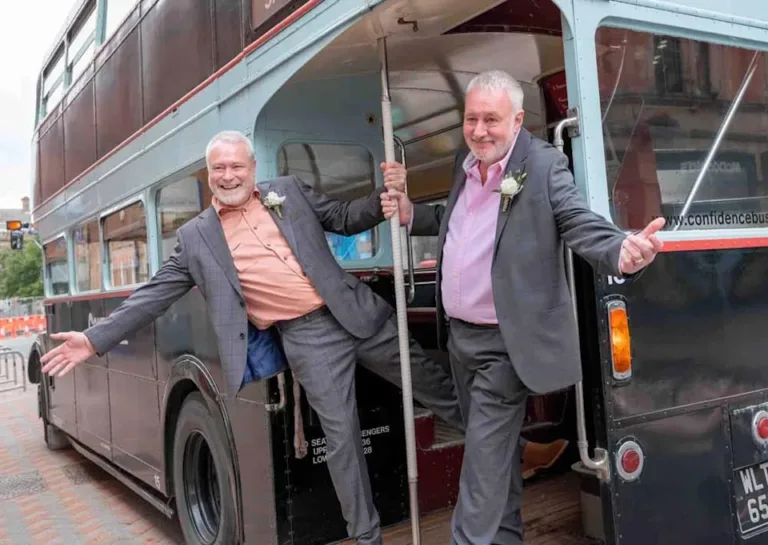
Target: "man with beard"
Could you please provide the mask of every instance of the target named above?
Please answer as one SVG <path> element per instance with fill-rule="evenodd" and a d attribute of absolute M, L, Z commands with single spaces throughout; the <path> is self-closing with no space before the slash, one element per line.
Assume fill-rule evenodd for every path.
<path fill-rule="evenodd" d="M 326 460 L 349 534 L 360 545 L 382 545 L 380 521 L 373 499 L 362 445 L 355 390 L 356 362 L 401 387 L 398 329 L 393 309 L 364 283 L 341 268 L 326 243 L 325 231 L 350 236 L 370 229 L 384 221 L 379 188 L 368 197 L 344 203 L 318 193 L 291 176 L 255 183 L 256 163 L 251 141 L 239 132 L 221 132 L 211 140 L 206 151 L 210 187 L 214 196 L 211 206 L 178 229 L 176 251 L 147 284 L 141 287 L 104 320 L 82 332 L 67 332 L 50 335 L 62 343 L 41 358 L 43 372 L 62 375 L 94 354 L 104 354 L 130 334 L 159 317 L 175 301 L 196 285 L 205 299 L 218 340 L 218 347 L 229 396 L 235 396 L 244 379 L 249 346 L 246 333 L 249 322 L 264 333 L 274 326 L 279 332 L 286 358 L 294 375 L 305 391 L 309 403 L 318 414 L 327 442 Z M 414 398 L 450 424 L 464 429 L 451 377 L 411 339 L 410 354 Z"/>
<path fill-rule="evenodd" d="M 663 245 L 655 234 L 664 224 L 663 218 L 653 221 L 641 232 L 629 236 L 589 209 L 573 181 L 565 154 L 523 129 L 523 91 L 517 81 L 502 71 L 491 71 L 477 75 L 467 87 L 462 133 L 469 150 L 459 154 L 454 164 L 453 186 L 445 206 L 413 205 L 400 189 L 405 185 L 405 168 L 397 163 L 384 165 L 386 193 L 380 195 L 387 219 L 398 209 L 402 225 L 410 225 L 412 235 L 438 236 L 436 296 L 439 346 L 448 350 L 466 426 L 465 448 L 459 493 L 452 521 L 452 545 L 519 545 L 524 541 L 521 514 L 522 487 L 519 438 L 529 392 L 544 393 L 566 388 L 581 380 L 579 339 L 565 272 L 564 243 L 587 261 L 600 274 L 627 278 L 651 263 Z"/>

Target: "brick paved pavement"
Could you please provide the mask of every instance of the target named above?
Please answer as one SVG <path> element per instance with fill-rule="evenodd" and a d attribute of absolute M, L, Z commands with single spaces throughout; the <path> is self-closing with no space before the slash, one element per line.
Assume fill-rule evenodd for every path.
<path fill-rule="evenodd" d="M 55 452 L 48 451 L 43 440 L 41 420 L 37 418 L 36 387 L 33 383 L 26 393 L 16 392 L 0 393 L 0 545 L 91 545 L 140 545 L 145 544 L 166 545 L 183 543 L 177 520 L 169 520 L 120 483 L 71 449 Z"/>

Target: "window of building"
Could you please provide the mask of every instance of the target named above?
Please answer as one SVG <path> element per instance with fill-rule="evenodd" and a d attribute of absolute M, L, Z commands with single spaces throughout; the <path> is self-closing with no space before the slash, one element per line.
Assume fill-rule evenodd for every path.
<path fill-rule="evenodd" d="M 156 204 L 158 223 L 161 236 L 161 260 L 164 264 L 173 252 L 176 242 L 176 230 L 185 223 L 199 214 L 206 207 L 210 204 L 211 194 L 207 179 L 207 169 L 202 169 L 192 175 L 181 179 L 164 187 L 158 192 Z"/>
<path fill-rule="evenodd" d="M 656 88 L 659 95 L 684 92 L 684 80 L 681 47 L 681 43 L 679 39 L 666 36 L 654 36 L 654 45 L 655 49 L 654 53 L 653 63 L 655 71 L 655 78 Z"/>
<path fill-rule="evenodd" d="M 69 294 L 69 266 L 67 248 L 67 243 L 64 237 L 59 237 L 53 241 L 44 245 L 43 251 L 44 255 L 45 271 L 45 289 L 46 295 L 51 296 L 64 295 Z"/>
<path fill-rule="evenodd" d="M 340 200 L 350 200 L 369 196 L 375 187 L 375 175 L 373 157 L 365 148 L 358 146 L 331 144 L 290 143 L 282 147 L 279 153 L 279 172 L 281 176 L 294 175 L 317 191 Z M 378 250 L 378 234 L 376 228 L 351 236 L 327 233 L 326 237 L 333 253 L 341 261 L 354 261 L 372 258 Z"/>
<path fill-rule="evenodd" d="M 146 217 L 143 202 L 136 202 L 111 214 L 103 219 L 103 234 L 107 257 L 111 286 L 116 287 L 138 284 L 148 281 L 149 276 L 149 263 L 147 249 Z"/>
<path fill-rule="evenodd" d="M 74 229 L 73 234 L 75 261 L 75 281 L 78 293 L 99 290 L 101 286 L 101 275 L 99 229 L 97 221 L 93 221 Z"/>
<path fill-rule="evenodd" d="M 640 229 L 657 217 L 666 217 L 666 230 L 700 230 L 768 227 L 768 182 L 759 163 L 768 149 L 768 68 L 765 53 L 733 47 L 622 29 L 600 28 L 597 33 L 598 70 L 610 210 L 614 223 L 626 230 Z M 731 108 L 734 112 L 730 124 L 725 123 Z M 739 89 L 746 83 L 743 97 L 739 102 Z"/>

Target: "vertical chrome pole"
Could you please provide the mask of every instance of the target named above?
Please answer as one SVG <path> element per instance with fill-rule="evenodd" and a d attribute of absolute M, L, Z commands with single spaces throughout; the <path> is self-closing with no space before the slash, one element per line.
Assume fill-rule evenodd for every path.
<path fill-rule="evenodd" d="M 396 306 L 398 329 L 405 430 L 406 434 L 407 467 L 410 497 L 410 508 L 413 539 L 413 545 L 420 545 L 418 489 L 418 480 L 411 377 L 409 340 L 408 336 L 407 309 L 405 294 L 401 244 L 399 212 L 396 211 L 390 221 L 395 283 Z M 382 101 L 382 119 L 385 159 L 387 163 L 395 161 L 394 138 L 391 111 L 391 103 L 388 78 L 388 65 L 386 45 L 386 38 L 380 38 L 378 42 L 381 73 Z"/>

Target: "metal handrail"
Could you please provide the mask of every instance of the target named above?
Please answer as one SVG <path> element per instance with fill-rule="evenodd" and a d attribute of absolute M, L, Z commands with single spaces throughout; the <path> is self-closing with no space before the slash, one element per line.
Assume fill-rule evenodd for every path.
<path fill-rule="evenodd" d="M 401 226 L 401 232 L 404 232 L 406 238 L 408 273 L 408 288 L 407 303 L 410 304 L 415 300 L 415 275 L 413 259 L 413 255 L 411 235 L 406 226 Z M 405 145 L 400 138 L 393 134 L 393 139 L 400 148 L 401 152 L 401 163 L 404 169 L 406 167 L 406 154 Z M 407 181 L 406 179 L 404 190 L 405 195 L 408 196 Z"/>
<path fill-rule="evenodd" d="M 580 458 L 583 465 L 588 469 L 596 471 L 599 479 L 603 481 L 608 481 L 610 477 L 610 467 L 608 461 L 608 454 L 605 449 L 594 447 L 595 459 L 590 458 L 588 450 L 589 446 L 586 431 L 585 402 L 584 403 L 583 381 L 579 381 L 575 384 L 577 417 L 577 441 Z M 566 274 L 571 296 L 573 310 L 576 321 L 576 327 L 578 333 L 578 311 L 572 250 L 566 246 Z M 555 129 L 554 144 L 560 152 L 563 152 L 564 142 L 562 135 L 565 128 L 574 126 L 578 124 L 578 116 L 571 116 L 558 123 Z"/>

